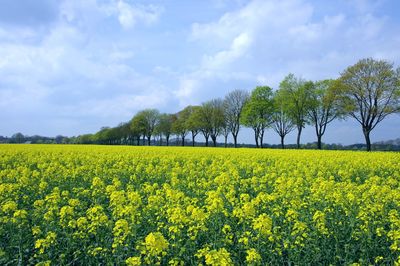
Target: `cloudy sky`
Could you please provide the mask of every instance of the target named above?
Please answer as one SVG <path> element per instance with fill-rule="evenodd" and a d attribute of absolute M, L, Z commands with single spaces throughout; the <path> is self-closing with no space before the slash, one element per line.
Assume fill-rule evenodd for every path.
<path fill-rule="evenodd" d="M 312 80 L 338 77 L 345 68 L 366 57 L 388 60 L 400 66 L 400 0 L 339 0 L 335 1 L 289 0 L 192 0 L 188 1 L 166 0 L 0 0 L 0 116 L 1 120 L 0 135 L 9 136 L 16 132 L 54 136 L 58 134 L 70 136 L 98 131 L 102 126 L 115 126 L 120 122 L 127 121 L 139 110 L 146 108 L 157 108 L 162 112 L 175 112 L 189 104 L 197 104 L 216 97 L 222 97 L 232 89 L 252 90 L 256 85 L 268 85 L 276 89 L 281 80 L 289 73 Z M 361 128 L 350 120 L 331 124 L 324 138 L 325 142 L 347 144 L 363 141 Z M 400 115 L 395 115 L 381 123 L 373 132 L 373 141 L 400 137 Z M 304 133 L 303 142 L 314 141 L 314 131 L 309 126 Z M 239 142 L 252 142 L 251 131 L 245 130 L 239 136 Z M 278 143 L 277 135 L 270 131 L 266 135 L 266 142 Z M 295 133 L 288 137 L 289 142 L 295 142 Z"/>

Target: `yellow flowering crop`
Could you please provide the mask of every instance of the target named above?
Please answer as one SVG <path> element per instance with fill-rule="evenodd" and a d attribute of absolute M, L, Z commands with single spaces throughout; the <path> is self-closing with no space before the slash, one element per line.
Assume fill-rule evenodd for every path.
<path fill-rule="evenodd" d="M 400 153 L 335 151 L 203 148 L 174 147 L 72 146 L 64 145 L 0 145 L 0 265 L 20 264 L 25 265 L 222 265 L 393 265 L 400 262 Z"/>

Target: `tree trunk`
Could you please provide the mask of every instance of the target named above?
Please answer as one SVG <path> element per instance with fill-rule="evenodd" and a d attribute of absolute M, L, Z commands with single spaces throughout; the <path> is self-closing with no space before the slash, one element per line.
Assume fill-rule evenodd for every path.
<path fill-rule="evenodd" d="M 318 149 L 320 149 L 321 151 L 322 147 L 322 135 L 317 135 L 317 145 Z"/>
<path fill-rule="evenodd" d="M 212 135 L 211 137 L 213 142 L 213 146 L 216 147 L 216 136 Z"/>
<path fill-rule="evenodd" d="M 234 143 L 234 147 L 237 148 L 237 135 L 233 135 Z"/>
<path fill-rule="evenodd" d="M 284 137 L 286 136 L 282 135 L 280 136 L 281 138 L 281 148 L 284 149 L 285 149 L 284 142 Z"/>
<path fill-rule="evenodd" d="M 363 132 L 365 137 L 367 149 L 367 151 L 371 151 L 371 147 L 370 134 L 370 130 L 366 129 L 363 129 Z"/>
<path fill-rule="evenodd" d="M 300 141 L 302 129 L 302 127 L 298 127 L 297 142 L 297 148 L 300 149 Z"/>
<path fill-rule="evenodd" d="M 256 148 L 259 148 L 258 137 L 258 135 L 256 131 L 255 132 L 255 138 Z"/>

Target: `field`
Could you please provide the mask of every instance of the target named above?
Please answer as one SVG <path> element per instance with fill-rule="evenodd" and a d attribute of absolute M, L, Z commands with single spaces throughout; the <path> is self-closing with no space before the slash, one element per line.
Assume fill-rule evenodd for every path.
<path fill-rule="evenodd" d="M 296 265 L 361 264 L 389 264 L 400 263 L 400 154 L 332 151 L 201 148 L 34 145 L 0 145 L 0 264 L 78 265 L 121 264 L 134 265 L 147 264 L 178 265 L 239 265 L 292 264 Z"/>

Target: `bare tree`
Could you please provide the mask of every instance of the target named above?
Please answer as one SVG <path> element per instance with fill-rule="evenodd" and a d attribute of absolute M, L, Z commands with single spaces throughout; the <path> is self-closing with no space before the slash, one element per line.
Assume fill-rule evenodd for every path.
<path fill-rule="evenodd" d="M 240 128 L 240 118 L 244 106 L 249 99 L 249 93 L 246 91 L 237 89 L 227 94 L 224 100 L 224 107 L 225 119 L 226 125 L 224 133 L 225 141 L 225 147 L 226 145 L 228 132 L 230 131 L 233 137 L 234 143 L 234 147 L 237 148 L 237 139 Z"/>
<path fill-rule="evenodd" d="M 295 125 L 286 108 L 285 109 L 287 99 L 284 94 L 282 94 L 280 90 L 279 90 L 275 92 L 273 100 L 274 111 L 273 112 L 273 120 L 272 127 L 275 132 L 280 136 L 281 142 L 281 148 L 284 149 L 285 147 L 284 140 L 285 136 L 295 129 Z"/>

